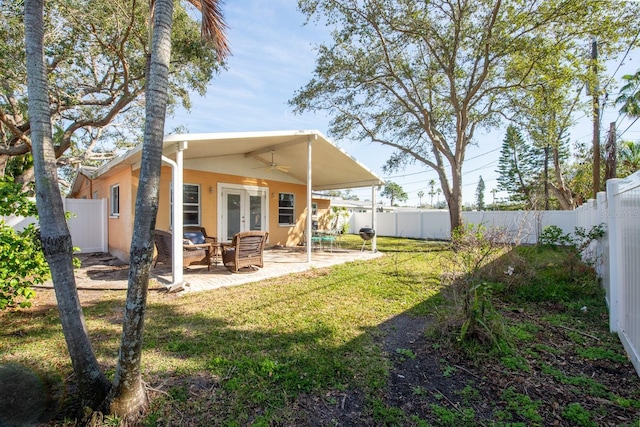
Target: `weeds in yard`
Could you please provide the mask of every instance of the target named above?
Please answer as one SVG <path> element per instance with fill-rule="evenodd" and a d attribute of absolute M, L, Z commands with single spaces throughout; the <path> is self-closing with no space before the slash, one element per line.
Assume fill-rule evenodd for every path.
<path fill-rule="evenodd" d="M 406 424 L 407 416 L 405 412 L 400 408 L 393 406 L 389 406 L 379 399 L 374 399 L 371 403 L 373 414 L 373 419 L 376 425 L 387 426 L 402 426 Z"/>
<path fill-rule="evenodd" d="M 458 426 L 462 427 L 465 426 L 474 427 L 478 425 L 475 419 L 475 411 L 470 408 L 465 408 L 458 410 L 451 409 L 438 405 L 433 404 L 430 408 L 436 419 L 436 425 L 441 426 Z"/>
<path fill-rule="evenodd" d="M 536 400 L 532 400 L 528 395 L 521 393 L 515 391 L 513 387 L 510 387 L 503 391 L 501 398 L 506 404 L 506 409 L 503 415 L 505 421 L 514 420 L 520 417 L 527 420 L 528 424 L 539 425 L 542 423 L 542 418 L 538 412 L 541 402 Z"/>
<path fill-rule="evenodd" d="M 590 412 L 585 410 L 579 403 L 575 402 L 568 405 L 562 412 L 562 417 L 571 423 L 576 426 L 585 427 L 597 427 L 597 423 L 593 420 L 593 416 Z"/>
<path fill-rule="evenodd" d="M 477 301 L 484 297 L 491 302 L 491 310 L 500 316 L 505 346 L 480 345 L 469 342 L 463 347 L 466 362 L 483 372 L 482 364 L 489 363 L 499 375 L 513 373 L 512 382 L 495 382 L 504 385 L 500 405 L 496 405 L 490 425 L 546 425 L 550 420 L 545 413 L 564 404 L 561 415 L 565 426 L 581 425 L 590 426 L 593 421 L 628 408 L 630 414 L 637 414 L 625 420 L 640 421 L 640 414 L 634 407 L 640 394 L 636 391 L 630 393 L 636 397 L 628 400 L 613 393 L 610 388 L 619 385 L 600 381 L 620 366 L 629 365 L 618 339 L 608 332 L 603 291 L 592 267 L 572 260 L 572 249 L 547 246 L 517 247 L 487 261 L 489 265 L 478 269 L 477 274 L 458 275 L 462 288 L 473 290 L 478 283 L 485 283 L 489 291 L 479 296 L 470 292 L 469 313 L 475 316 L 474 308 L 482 307 Z M 444 310 L 445 322 L 460 318 L 460 311 L 453 310 L 448 297 Z M 549 396 L 538 392 L 548 386 L 553 390 L 563 389 L 562 394 Z M 528 387 L 521 392 L 510 385 L 514 380 Z M 570 399 L 590 402 L 589 406 L 574 405 Z M 637 378 L 631 369 L 629 383 L 638 384 Z M 476 282 L 463 281 L 471 276 Z M 446 329 L 451 333 L 456 336 L 455 329 Z M 540 378 L 522 381 L 518 378 Z M 569 262 L 576 262 L 572 269 Z M 454 372 L 452 378 L 460 374 Z"/>
<path fill-rule="evenodd" d="M 569 277 L 573 279 L 575 274 L 580 274 L 581 262 L 592 268 L 598 261 L 596 253 L 591 248 L 593 242 L 603 237 L 605 233 L 604 224 L 600 224 L 593 227 L 587 231 L 584 227 L 575 227 L 574 232 L 565 234 L 560 228 L 554 225 L 548 226 L 543 229 L 539 239 L 540 244 L 547 247 L 562 246 L 568 250 L 569 256 L 566 257 L 565 264 L 569 271 Z"/>
<path fill-rule="evenodd" d="M 448 302 L 440 319 L 443 330 L 447 331 L 453 327 L 458 330 L 457 339 L 464 344 L 471 343 L 478 343 L 484 346 L 501 348 L 505 341 L 505 332 L 501 317 L 493 306 L 492 295 L 495 285 L 485 280 L 483 271 L 487 268 L 489 263 L 508 251 L 507 236 L 498 229 L 488 230 L 482 226 L 470 225 L 466 227 L 458 227 L 452 234 L 452 262 L 449 267 L 455 272 L 444 291 Z"/>
<path fill-rule="evenodd" d="M 456 394 L 462 397 L 465 401 L 468 404 L 476 400 L 480 397 L 480 393 L 478 389 L 469 384 L 467 384 L 463 389 L 455 392 L 455 394 Z"/>
<path fill-rule="evenodd" d="M 440 359 L 439 362 L 441 363 L 442 367 L 442 375 L 445 377 L 449 377 L 453 375 L 456 371 L 455 367 L 449 364 L 446 359 Z"/>
<path fill-rule="evenodd" d="M 624 363 L 628 360 L 626 355 L 621 354 L 617 351 L 610 348 L 606 348 L 598 346 L 593 346 L 595 347 L 579 348 L 577 350 L 577 354 L 586 359 L 593 360 L 606 360 L 618 363 Z"/>
<path fill-rule="evenodd" d="M 410 349 L 398 348 L 395 352 L 407 358 L 412 359 L 412 360 L 416 358 L 416 354 Z"/>

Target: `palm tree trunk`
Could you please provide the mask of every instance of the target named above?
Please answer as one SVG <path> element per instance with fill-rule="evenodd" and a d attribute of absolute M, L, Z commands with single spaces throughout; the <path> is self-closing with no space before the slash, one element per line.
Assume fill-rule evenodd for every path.
<path fill-rule="evenodd" d="M 44 31 L 43 16 L 44 11 L 43 0 L 25 0 L 25 21 L 26 33 L 25 40 L 27 63 L 28 107 L 31 126 L 31 135 L 36 187 L 36 202 L 39 214 L 40 230 L 43 250 L 51 271 L 63 331 L 76 378 L 84 403 L 93 408 L 99 407 L 109 391 L 110 385 L 97 362 L 90 342 L 77 292 L 73 268 L 73 250 L 71 238 L 67 225 L 61 196 L 58 185 L 56 162 L 52 139 L 51 121 L 48 96 L 47 71 L 44 61 L 43 38 Z"/>
<path fill-rule="evenodd" d="M 173 4 L 172 0 L 157 0 L 155 4 L 151 55 L 146 94 L 146 118 L 140 175 L 135 208 L 134 231 L 130 251 L 130 262 L 129 281 L 119 356 L 110 401 L 110 412 L 121 416 L 134 417 L 147 407 L 147 399 L 140 371 L 145 313 L 150 269 L 153 253 L 153 231 L 155 227 L 159 194 L 162 149 L 167 98 L 168 76 L 170 57 Z"/>

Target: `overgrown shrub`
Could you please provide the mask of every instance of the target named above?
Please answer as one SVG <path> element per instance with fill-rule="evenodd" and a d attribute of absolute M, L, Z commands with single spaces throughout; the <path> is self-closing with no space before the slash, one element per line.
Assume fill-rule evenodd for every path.
<path fill-rule="evenodd" d="M 36 293 L 30 288 L 34 285 L 41 284 L 48 279 L 50 272 L 43 253 L 40 241 L 39 230 L 32 223 L 21 232 L 17 232 L 0 218 L 0 310 L 18 305 L 22 307 L 31 306 L 29 301 Z M 12 214 L 20 216 L 36 216 L 37 212 L 34 202 L 30 201 L 19 185 L 15 184 L 10 178 L 3 178 L 0 182 L 0 215 L 7 216 Z"/>
<path fill-rule="evenodd" d="M 570 278 L 577 278 L 576 273 L 581 263 L 587 264 L 585 265 L 592 267 L 598 262 L 598 258 L 596 254 L 592 249 L 592 243 L 603 237 L 605 233 L 604 223 L 592 227 L 588 232 L 584 227 L 575 227 L 573 233 L 564 234 L 560 228 L 554 225 L 548 226 L 543 229 L 539 239 L 539 244 L 543 246 L 550 247 L 562 246 L 569 251 L 569 255 L 566 259 L 566 266 L 570 274 Z"/>
<path fill-rule="evenodd" d="M 548 226 L 543 229 L 539 238 L 539 244 L 547 246 L 567 246 L 580 254 L 593 242 L 603 237 L 605 233 L 604 224 L 600 224 L 593 227 L 587 232 L 584 227 L 575 227 L 573 234 L 569 233 L 564 233 L 560 227 L 553 225 Z"/>
<path fill-rule="evenodd" d="M 502 318 L 493 306 L 492 297 L 495 284 L 486 280 L 487 270 L 492 268 L 491 263 L 511 248 L 510 240 L 504 231 L 498 228 L 488 229 L 481 225 L 468 225 L 455 229 L 452 233 L 452 262 L 444 269 L 449 273 L 442 283 L 447 285 L 442 291 L 448 302 L 440 320 L 445 330 L 454 330 L 459 343 L 477 343 L 484 345 L 500 347 L 504 340 L 504 330 Z"/>
<path fill-rule="evenodd" d="M 569 233 L 565 234 L 561 228 L 555 225 L 545 226 L 540 235 L 538 241 L 540 245 L 551 246 L 565 246 L 571 244 L 571 237 Z"/>

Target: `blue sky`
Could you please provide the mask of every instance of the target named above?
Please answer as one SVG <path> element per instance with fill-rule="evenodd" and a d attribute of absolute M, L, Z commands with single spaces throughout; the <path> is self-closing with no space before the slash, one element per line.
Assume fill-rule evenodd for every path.
<path fill-rule="evenodd" d="M 317 129 L 328 136 L 329 119 L 324 113 L 295 115 L 287 104 L 296 91 L 311 79 L 315 64 L 315 46 L 324 41 L 329 41 L 329 30 L 311 24 L 304 26 L 305 18 L 297 9 L 294 0 L 245 0 L 227 2 L 223 5 L 226 22 L 229 26 L 228 36 L 232 53 L 227 68 L 212 80 L 204 97 L 193 95 L 191 111 L 177 110 L 173 117 L 167 117 L 166 132 L 183 125 L 189 133 L 241 131 Z M 417 193 L 422 190 L 426 195 L 429 191 L 428 180 L 437 179 L 435 172 L 424 167 L 410 167 L 403 173 L 395 173 L 389 176 L 382 172 L 382 167 L 391 153 L 390 148 L 368 142 L 334 140 L 335 143 L 383 178 L 400 184 L 409 196 L 408 205 L 417 205 L 419 201 Z M 486 183 L 485 202 L 492 203 L 491 191 L 497 184 L 496 170 L 504 131 L 499 130 L 487 135 L 479 135 L 479 145 L 469 147 L 463 169 L 463 203 L 472 203 L 480 174 Z M 623 132 L 632 122 L 620 118 L 615 107 L 607 106 L 603 115 L 601 137 L 604 142 L 610 121 L 619 121 L 618 132 Z M 590 118 L 585 116 L 574 129 L 571 139 L 590 143 L 592 139 Z M 618 82 L 622 75 L 640 69 L 640 55 L 637 51 L 626 58 L 615 77 Z M 622 138 L 640 140 L 640 125 L 636 124 L 624 134 Z M 362 199 L 370 198 L 370 188 L 354 191 Z M 609 64 L 615 70 L 620 62 Z M 616 91 L 609 99 L 615 99 Z M 421 201 L 429 202 L 428 196 Z"/>

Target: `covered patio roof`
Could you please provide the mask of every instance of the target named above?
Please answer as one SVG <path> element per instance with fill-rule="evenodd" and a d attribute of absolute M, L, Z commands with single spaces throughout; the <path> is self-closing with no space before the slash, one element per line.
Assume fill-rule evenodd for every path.
<path fill-rule="evenodd" d="M 213 162 L 220 164 L 218 170 L 231 167 L 239 158 L 252 162 L 250 166 L 241 168 L 243 175 L 260 175 L 274 159 L 275 164 L 286 166 L 286 171 L 278 169 L 278 178 L 303 184 L 307 184 L 308 146 L 311 145 L 311 190 L 317 191 L 367 187 L 384 185 L 384 181 L 370 170 L 332 142 L 318 130 L 295 130 L 290 131 L 240 132 L 166 135 L 164 140 L 163 155 L 175 161 L 178 144 L 188 143 L 183 152 L 183 160 L 190 163 L 199 159 L 208 159 L 209 165 Z M 124 155 L 107 163 L 93 174 L 94 178 L 119 164 L 139 165 L 142 147 L 139 145 Z M 238 174 L 239 167 L 233 170 Z"/>

